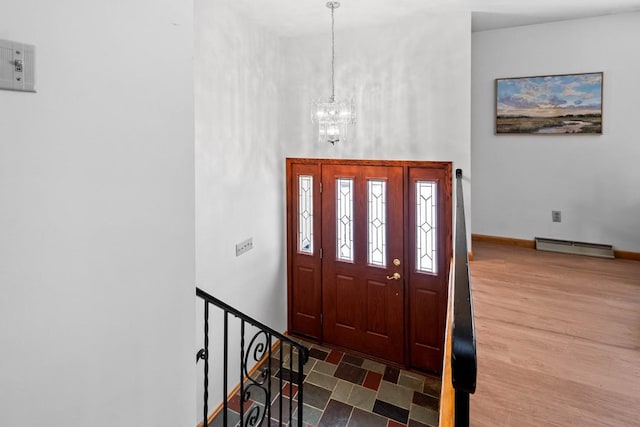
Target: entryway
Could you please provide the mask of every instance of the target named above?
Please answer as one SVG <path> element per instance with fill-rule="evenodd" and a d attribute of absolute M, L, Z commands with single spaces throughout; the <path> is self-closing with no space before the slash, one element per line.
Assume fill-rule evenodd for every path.
<path fill-rule="evenodd" d="M 451 162 L 379 161 L 308 159 L 287 159 L 288 299 L 288 320 L 290 333 L 406 366 L 437 372 L 441 371 L 449 264 L 451 257 Z"/>

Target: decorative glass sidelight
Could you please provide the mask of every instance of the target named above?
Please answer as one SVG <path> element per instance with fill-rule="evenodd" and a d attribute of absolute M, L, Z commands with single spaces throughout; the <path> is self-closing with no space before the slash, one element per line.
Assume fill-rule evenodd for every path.
<path fill-rule="evenodd" d="M 416 186 L 416 269 L 418 271 L 437 274 L 437 237 L 436 233 L 437 217 L 437 186 L 436 182 L 430 181 L 417 181 Z"/>
<path fill-rule="evenodd" d="M 299 215 L 298 222 L 299 226 L 298 249 L 300 253 L 313 254 L 314 249 L 313 246 L 313 176 L 302 175 L 298 177 L 299 183 L 298 189 L 299 199 L 298 211 Z"/>
<path fill-rule="evenodd" d="M 386 181 L 380 180 L 368 180 L 368 264 L 375 266 L 386 267 L 386 185 Z"/>
<path fill-rule="evenodd" d="M 354 261 L 353 236 L 353 179 L 347 178 L 338 178 L 336 181 L 337 206 L 336 217 L 337 222 L 336 227 L 336 238 L 337 246 L 336 251 L 338 260 L 347 261 Z"/>

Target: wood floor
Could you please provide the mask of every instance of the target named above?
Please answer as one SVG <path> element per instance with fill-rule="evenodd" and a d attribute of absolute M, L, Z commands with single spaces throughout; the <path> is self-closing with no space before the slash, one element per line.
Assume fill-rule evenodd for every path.
<path fill-rule="evenodd" d="M 476 325 L 478 364 L 477 392 L 471 398 L 471 426 L 640 426 L 640 261 L 609 260 L 580 256 L 541 252 L 532 249 L 513 247 L 490 243 L 473 242 L 474 259 L 470 264 Z"/>

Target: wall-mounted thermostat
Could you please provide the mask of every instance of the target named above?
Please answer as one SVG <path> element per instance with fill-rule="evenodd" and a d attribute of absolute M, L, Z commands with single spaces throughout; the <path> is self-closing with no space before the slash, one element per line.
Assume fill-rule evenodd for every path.
<path fill-rule="evenodd" d="M 6 40 L 0 39 L 0 89 L 35 92 L 35 46 Z"/>

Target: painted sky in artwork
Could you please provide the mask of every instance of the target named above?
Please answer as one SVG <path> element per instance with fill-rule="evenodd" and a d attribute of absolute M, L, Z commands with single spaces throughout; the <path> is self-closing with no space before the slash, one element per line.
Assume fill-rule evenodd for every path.
<path fill-rule="evenodd" d="M 601 114 L 602 96 L 602 73 L 592 73 L 590 74 L 568 75 L 506 79 L 497 79 L 497 116 L 507 116 L 553 117 L 576 114 Z"/>

